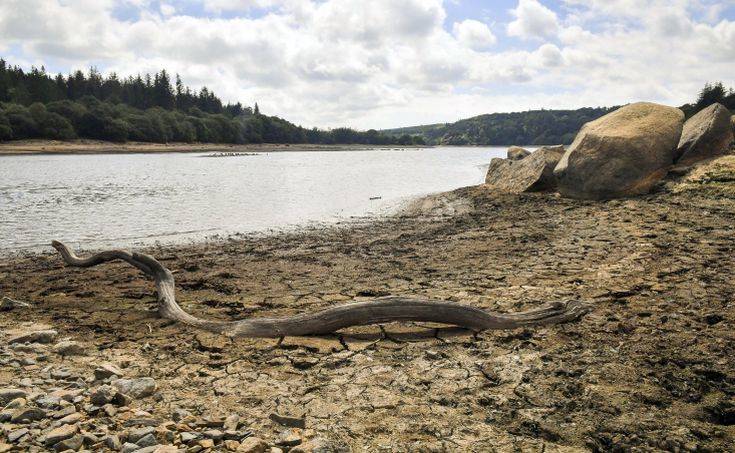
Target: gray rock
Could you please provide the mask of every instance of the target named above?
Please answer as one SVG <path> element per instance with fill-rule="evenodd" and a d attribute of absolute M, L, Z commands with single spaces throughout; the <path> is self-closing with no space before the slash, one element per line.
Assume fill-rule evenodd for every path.
<path fill-rule="evenodd" d="M 521 160 L 515 161 L 492 159 L 486 178 L 486 184 L 488 188 L 501 192 L 515 193 L 555 190 L 557 183 L 553 170 L 565 152 L 563 145 L 553 147 L 542 147 Z"/>
<path fill-rule="evenodd" d="M 9 311 L 14 309 L 23 308 L 27 308 L 31 306 L 29 303 L 24 302 L 12 299 L 8 297 L 3 297 L 0 303 L 0 311 Z"/>
<path fill-rule="evenodd" d="M 157 387 L 155 380 L 149 377 L 143 377 L 145 378 L 125 379 L 118 379 L 113 381 L 113 385 L 117 388 L 120 393 L 127 395 L 133 398 L 141 398 L 149 396 L 155 392 Z"/>
<path fill-rule="evenodd" d="M 16 442 L 29 433 L 29 429 L 25 428 L 21 428 L 13 431 L 7 434 L 8 441 L 12 443 Z"/>
<path fill-rule="evenodd" d="M 236 414 L 232 414 L 225 419 L 223 425 L 223 429 L 228 430 L 237 430 L 239 423 L 240 417 Z"/>
<path fill-rule="evenodd" d="M 199 438 L 200 437 L 199 433 L 193 432 L 182 432 L 181 434 L 180 432 L 181 441 L 182 443 L 187 444 Z"/>
<path fill-rule="evenodd" d="M 685 122 L 676 153 L 676 165 L 690 165 L 698 161 L 729 153 L 733 138 L 733 129 L 731 123 L 731 115 L 728 109 L 719 103 L 715 103 L 699 112 Z"/>
<path fill-rule="evenodd" d="M 531 152 L 521 147 L 515 146 L 511 146 L 507 151 L 507 159 L 513 161 L 521 160 L 531 154 Z"/>
<path fill-rule="evenodd" d="M 20 389 L 14 388 L 6 388 L 1 390 L 0 391 L 0 405 L 4 406 L 14 399 L 19 398 L 26 398 L 29 394 L 25 391 Z"/>
<path fill-rule="evenodd" d="M 16 409 L 25 406 L 27 402 L 25 398 L 20 397 L 14 399 L 7 404 L 4 409 Z"/>
<path fill-rule="evenodd" d="M 49 432 L 45 435 L 45 439 L 44 443 L 48 446 L 54 445 L 59 442 L 66 439 L 70 438 L 76 434 L 78 430 L 78 426 L 74 425 L 65 425 L 54 429 Z"/>
<path fill-rule="evenodd" d="M 154 434 L 148 434 L 136 441 L 134 442 L 141 447 L 149 447 L 153 446 L 158 445 L 158 442 Z"/>
<path fill-rule="evenodd" d="M 203 435 L 207 438 L 214 440 L 216 442 L 222 440 L 224 436 L 224 434 L 221 430 L 211 429 L 213 430 L 208 430 L 203 432 Z"/>
<path fill-rule="evenodd" d="M 135 451 L 140 449 L 140 447 L 134 443 L 126 442 L 127 443 L 123 444 L 120 451 L 123 453 L 130 453 L 135 452 Z"/>
<path fill-rule="evenodd" d="M 104 385 L 99 387 L 92 391 L 90 395 L 90 402 L 98 406 L 102 406 L 108 403 L 110 403 L 118 392 L 117 389 L 109 385 Z"/>
<path fill-rule="evenodd" d="M 46 417 L 46 413 L 43 409 L 39 408 L 31 407 L 25 407 L 23 408 L 16 409 L 10 419 L 11 423 L 27 423 L 44 419 Z"/>
<path fill-rule="evenodd" d="M 122 446 L 121 442 L 118 436 L 113 434 L 114 435 L 107 435 L 104 440 L 104 443 L 106 447 L 112 450 L 118 451 L 121 450 Z"/>
<path fill-rule="evenodd" d="M 240 446 L 237 451 L 241 453 L 264 453 L 268 447 L 268 444 L 263 440 L 259 438 L 255 437 L 251 437 L 242 441 Z"/>
<path fill-rule="evenodd" d="M 83 444 L 83 439 L 84 439 L 82 435 L 77 434 L 68 439 L 63 440 L 54 445 L 54 449 L 59 452 L 68 451 L 66 450 L 71 450 L 75 451 L 81 448 Z"/>
<path fill-rule="evenodd" d="M 583 127 L 556 167 L 554 173 L 558 180 L 558 189 L 563 196 L 584 199 L 608 199 L 633 196 L 646 193 L 664 177 L 673 163 L 676 149 L 682 131 L 684 115 L 680 109 L 649 103 L 637 103 L 628 105 L 587 124 Z"/>
<path fill-rule="evenodd" d="M 8 340 L 8 344 L 23 343 L 41 343 L 46 344 L 52 342 L 59 333 L 55 330 L 47 329 L 49 330 L 39 330 L 23 332 L 12 336 Z"/>
<path fill-rule="evenodd" d="M 81 413 L 76 412 L 60 419 L 56 422 L 59 426 L 69 424 L 75 424 L 81 421 L 82 417 Z"/>
<path fill-rule="evenodd" d="M 284 426 L 295 428 L 299 428 L 304 429 L 306 426 L 306 422 L 304 417 L 296 417 L 283 415 L 276 413 L 272 413 L 269 415 L 269 419 L 275 422 Z"/>
<path fill-rule="evenodd" d="M 116 366 L 112 364 L 108 363 L 103 363 L 97 367 L 94 371 L 95 380 L 103 380 L 115 376 L 122 376 L 124 375 L 123 371 Z"/>
<path fill-rule="evenodd" d="M 276 445 L 282 446 L 291 447 L 298 445 L 302 442 L 302 437 L 300 431 L 296 429 L 290 428 L 285 430 L 280 433 L 276 442 Z"/>
<path fill-rule="evenodd" d="M 53 347 L 53 351 L 58 354 L 64 356 L 78 356 L 85 355 L 86 351 L 83 345 L 75 341 L 66 340 L 59 342 Z"/>
<path fill-rule="evenodd" d="M 142 438 L 150 434 L 156 433 L 154 427 L 144 427 L 142 428 L 138 428 L 130 430 L 127 437 L 127 441 L 141 445 L 138 441 Z"/>

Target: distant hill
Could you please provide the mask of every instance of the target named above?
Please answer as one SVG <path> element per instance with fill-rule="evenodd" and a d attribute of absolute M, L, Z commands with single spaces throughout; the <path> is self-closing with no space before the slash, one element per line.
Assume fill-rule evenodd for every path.
<path fill-rule="evenodd" d="M 576 134 L 585 123 L 596 119 L 618 108 L 597 107 L 599 108 L 583 108 L 575 110 L 535 110 L 523 112 L 486 114 L 458 121 L 454 123 L 426 125 L 383 130 L 383 134 L 392 136 L 415 135 L 422 136 L 427 143 L 442 145 L 543 145 L 568 144 L 572 142 Z"/>

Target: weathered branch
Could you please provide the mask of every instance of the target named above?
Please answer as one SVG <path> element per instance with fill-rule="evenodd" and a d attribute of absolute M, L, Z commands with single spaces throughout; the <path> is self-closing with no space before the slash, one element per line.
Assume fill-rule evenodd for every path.
<path fill-rule="evenodd" d="M 158 312 L 162 317 L 230 336 L 253 337 L 271 337 L 298 336 L 330 333 L 348 327 L 402 321 L 433 322 L 454 325 L 478 331 L 494 329 L 509 329 L 527 326 L 560 323 L 578 319 L 590 310 L 585 304 L 575 301 L 554 303 L 538 309 L 512 314 L 494 313 L 452 302 L 401 297 L 388 297 L 362 302 L 351 303 L 325 309 L 320 311 L 279 318 L 255 318 L 225 322 L 200 319 L 184 311 L 176 302 L 173 274 L 154 258 L 148 255 L 122 250 L 105 251 L 86 258 L 77 257 L 67 246 L 55 240 L 51 245 L 57 250 L 68 265 L 79 267 L 91 267 L 108 261 L 123 260 L 140 270 L 154 280 L 158 295 Z"/>

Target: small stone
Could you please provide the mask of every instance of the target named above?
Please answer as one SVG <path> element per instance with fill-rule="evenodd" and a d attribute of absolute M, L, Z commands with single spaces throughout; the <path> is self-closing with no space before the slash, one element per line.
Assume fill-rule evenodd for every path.
<path fill-rule="evenodd" d="M 238 448 L 237 452 L 242 453 L 265 453 L 266 449 L 268 445 L 265 441 L 259 438 L 255 437 L 250 437 L 243 440 Z"/>
<path fill-rule="evenodd" d="M 270 448 L 269 453 L 283 453 L 283 450 L 280 448 L 275 446 Z"/>
<path fill-rule="evenodd" d="M 271 420 L 284 426 L 295 428 L 300 428 L 302 429 L 306 427 L 305 417 L 296 417 L 281 415 L 277 413 L 272 413 L 268 416 Z"/>
<path fill-rule="evenodd" d="M 222 440 L 224 436 L 224 432 L 214 429 L 216 430 L 208 430 L 204 432 L 203 433 L 204 436 L 210 439 L 212 439 L 216 442 Z"/>
<path fill-rule="evenodd" d="M 15 334 L 8 339 L 8 344 L 23 343 L 40 343 L 47 344 L 52 342 L 59 333 L 55 330 L 50 329 L 46 330 L 42 330 L 28 331 Z"/>
<path fill-rule="evenodd" d="M 142 447 L 147 447 L 154 446 L 158 445 L 158 442 L 154 434 L 150 433 L 152 434 L 148 434 L 134 442 L 138 445 Z"/>
<path fill-rule="evenodd" d="M 149 377 L 143 377 L 145 378 L 127 379 L 118 379 L 113 381 L 113 385 L 117 388 L 120 393 L 127 395 L 135 399 L 142 398 L 152 395 L 156 390 L 157 386 L 155 380 Z"/>
<path fill-rule="evenodd" d="M 116 407 L 111 404 L 108 403 L 101 407 L 101 409 L 106 415 L 110 417 L 114 416 L 117 412 L 117 411 Z"/>
<path fill-rule="evenodd" d="M 123 444 L 120 451 L 123 453 L 130 453 L 135 452 L 135 451 L 140 449 L 140 447 L 134 443 L 126 442 L 127 443 Z"/>
<path fill-rule="evenodd" d="M 55 450 L 60 452 L 68 450 L 73 450 L 75 451 L 82 447 L 83 443 L 83 436 L 78 434 L 70 438 L 63 440 L 56 444 L 54 447 Z"/>
<path fill-rule="evenodd" d="M 287 429 L 281 432 L 276 443 L 277 445 L 281 446 L 285 446 L 292 447 L 300 444 L 302 441 L 301 431 L 292 427 L 291 429 Z"/>
<path fill-rule="evenodd" d="M 194 432 L 182 432 L 180 435 L 182 443 L 187 444 L 199 438 L 199 434 Z"/>
<path fill-rule="evenodd" d="M 140 445 L 139 439 L 151 434 L 155 433 L 155 429 L 152 427 L 144 427 L 142 428 L 133 429 L 128 433 L 127 440 L 130 442 Z"/>
<path fill-rule="evenodd" d="M 25 398 L 16 398 L 11 401 L 5 406 L 5 409 L 16 409 L 25 406 L 26 402 L 27 402 Z"/>
<path fill-rule="evenodd" d="M 215 444 L 213 440 L 211 439 L 203 439 L 198 441 L 199 446 L 206 449 L 209 448 L 213 448 Z"/>
<path fill-rule="evenodd" d="M 43 395 L 42 397 L 36 398 L 34 402 L 38 406 L 45 408 L 52 409 L 56 409 L 61 407 L 61 403 L 62 401 L 60 397 L 49 395 Z"/>
<path fill-rule="evenodd" d="M 14 443 L 30 432 L 27 428 L 21 428 L 10 432 L 7 436 L 9 442 Z"/>
<path fill-rule="evenodd" d="M 239 442 L 235 440 L 225 440 L 223 444 L 226 449 L 230 451 L 237 451 L 240 446 L 240 442 Z"/>
<path fill-rule="evenodd" d="M 237 428 L 239 424 L 239 415 L 235 414 L 232 414 L 226 418 L 223 424 L 223 428 L 226 430 L 237 430 Z"/>
<path fill-rule="evenodd" d="M 80 413 L 76 412 L 62 418 L 56 422 L 59 425 L 73 424 L 77 423 L 81 421 L 82 416 Z"/>
<path fill-rule="evenodd" d="M 180 408 L 175 408 L 172 412 L 172 420 L 176 422 L 179 422 L 188 417 L 192 415 L 190 412 Z"/>
<path fill-rule="evenodd" d="M 125 374 L 121 369 L 114 365 L 110 363 L 103 363 L 98 366 L 94 371 L 95 380 L 103 380 L 115 376 L 121 377 Z"/>
<path fill-rule="evenodd" d="M 11 401 L 17 398 L 26 398 L 28 394 L 23 390 L 15 388 L 7 388 L 0 390 L 0 405 L 6 405 Z"/>
<path fill-rule="evenodd" d="M 85 355 L 86 351 L 83 345 L 75 341 L 66 340 L 68 341 L 61 341 L 55 345 L 54 344 L 53 351 L 56 353 L 63 356 L 74 356 Z"/>
<path fill-rule="evenodd" d="M 12 299 L 8 297 L 3 297 L 0 303 L 0 311 L 9 311 L 14 309 L 31 307 L 31 304 L 17 300 Z"/>
<path fill-rule="evenodd" d="M 43 409 L 31 407 L 30 408 L 22 408 L 16 409 L 11 417 L 10 421 L 13 423 L 28 423 L 34 421 L 40 420 L 46 417 L 46 413 Z"/>
<path fill-rule="evenodd" d="M 76 434 L 78 429 L 77 425 L 65 425 L 54 429 L 45 435 L 45 444 L 48 446 L 54 445 L 59 442 L 66 439 L 70 438 Z"/>
<path fill-rule="evenodd" d="M 91 403 L 98 406 L 102 406 L 106 404 L 111 402 L 117 393 L 118 393 L 116 389 L 109 385 L 103 385 L 94 390 L 90 395 L 90 399 Z"/>
<path fill-rule="evenodd" d="M 118 436 L 116 435 L 109 435 L 105 437 L 104 442 L 105 446 L 112 450 L 119 451 L 122 447 L 121 442 Z"/>

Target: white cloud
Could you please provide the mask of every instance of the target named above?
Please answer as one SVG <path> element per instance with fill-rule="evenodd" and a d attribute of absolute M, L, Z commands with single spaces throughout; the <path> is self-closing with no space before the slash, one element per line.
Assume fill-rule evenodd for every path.
<path fill-rule="evenodd" d="M 472 19 L 468 19 L 461 22 L 455 22 L 453 26 L 453 32 L 460 43 L 472 49 L 480 51 L 485 50 L 491 47 L 496 43 L 497 39 L 488 26 L 484 23 Z"/>
<path fill-rule="evenodd" d="M 517 7 L 510 12 L 516 19 L 508 25 L 507 29 L 509 36 L 517 36 L 525 39 L 532 38 L 544 39 L 556 36 L 559 26 L 556 14 L 536 0 L 519 0 Z"/>

